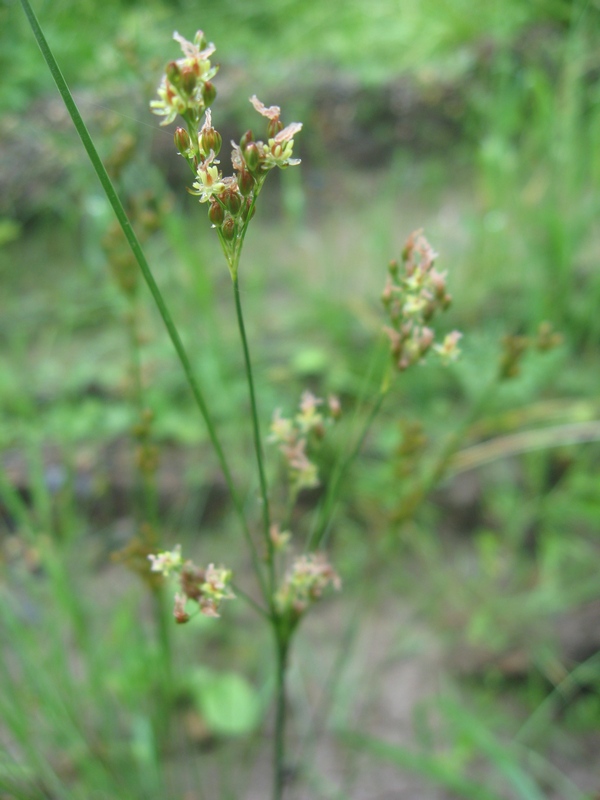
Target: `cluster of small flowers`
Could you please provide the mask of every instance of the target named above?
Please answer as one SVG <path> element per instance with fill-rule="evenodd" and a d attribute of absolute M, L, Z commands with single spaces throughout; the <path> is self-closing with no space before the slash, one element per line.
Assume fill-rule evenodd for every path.
<path fill-rule="evenodd" d="M 160 573 L 165 577 L 169 577 L 173 573 L 177 575 L 181 591 L 175 594 L 174 616 L 177 623 L 182 624 L 188 622 L 192 616 L 187 612 L 188 601 L 192 601 L 198 611 L 206 616 L 219 617 L 219 609 L 222 601 L 236 598 L 229 586 L 232 574 L 230 570 L 223 568 L 216 568 L 212 563 L 205 568 L 199 568 L 190 560 L 183 561 L 181 554 L 181 548 L 178 544 L 173 551 L 166 551 L 147 557 L 151 562 L 151 571 Z"/>
<path fill-rule="evenodd" d="M 282 585 L 275 597 L 275 601 L 278 611 L 282 614 L 291 614 L 296 621 L 306 610 L 313 603 L 320 599 L 325 589 L 331 586 L 337 590 L 341 589 L 341 580 L 323 553 L 312 553 L 300 556 L 295 560 L 285 577 Z"/>
<path fill-rule="evenodd" d="M 216 96 L 216 91 L 211 81 L 218 71 L 218 67 L 211 64 L 210 57 L 216 49 L 214 44 L 208 43 L 202 31 L 198 31 L 191 43 L 175 32 L 172 37 L 180 44 L 184 57 L 169 63 L 158 89 L 159 100 L 151 101 L 150 106 L 154 113 L 165 118 L 161 124 L 166 125 L 172 123 L 179 114 L 188 125 L 197 127 L 205 110 L 211 105 Z"/>
<path fill-rule="evenodd" d="M 327 426 L 340 417 L 341 409 L 339 399 L 332 395 L 328 399 L 326 416 L 318 410 L 323 404 L 323 400 L 316 397 L 308 390 L 302 394 L 298 413 L 292 418 L 282 417 L 280 409 L 275 411 L 271 425 L 268 441 L 278 444 L 287 466 L 291 491 L 296 495 L 301 489 L 313 488 L 319 485 L 317 466 L 310 460 L 306 452 L 310 439 L 323 439 Z"/>
<path fill-rule="evenodd" d="M 390 340 L 392 357 L 398 369 L 402 371 L 414 364 L 421 362 L 430 349 L 434 350 L 446 364 L 457 359 L 460 353 L 458 346 L 462 334 L 457 331 L 448 334 L 441 344 L 436 344 L 434 330 L 427 325 L 437 312 L 447 310 L 452 298 L 446 291 L 446 273 L 441 273 L 433 268 L 437 255 L 420 231 L 416 231 L 409 236 L 402 253 L 402 269 L 396 260 L 390 263 L 388 277 L 382 296 L 382 302 L 388 314 L 391 325 L 383 328 Z"/>
<path fill-rule="evenodd" d="M 275 167 L 283 168 L 301 163 L 292 157 L 295 134 L 301 130 L 303 124 L 294 122 L 284 127 L 279 106 L 266 107 L 255 95 L 249 100 L 258 113 L 267 118 L 267 142 L 255 141 L 252 131 L 247 131 L 238 143 L 233 142 L 231 159 L 234 172 L 233 176 L 225 177 L 219 168 L 218 156 L 222 145 L 222 137 L 212 124 L 210 107 L 216 96 L 216 91 L 210 80 L 216 72 L 209 59 L 215 49 L 213 44 L 207 45 L 203 32 L 198 31 L 192 44 L 177 34 L 173 36 L 181 45 L 185 58 L 170 63 L 158 91 L 160 100 L 150 103 L 154 113 L 164 116 L 163 124 L 171 123 L 179 114 L 185 120 L 187 128 L 176 128 L 175 143 L 179 152 L 189 163 L 196 176 L 190 193 L 199 197 L 200 203 L 209 203 L 209 219 L 218 231 L 225 247 L 232 251 L 254 213 L 256 199 L 268 172 Z M 199 128 L 200 121 L 204 113 L 205 123 Z"/>

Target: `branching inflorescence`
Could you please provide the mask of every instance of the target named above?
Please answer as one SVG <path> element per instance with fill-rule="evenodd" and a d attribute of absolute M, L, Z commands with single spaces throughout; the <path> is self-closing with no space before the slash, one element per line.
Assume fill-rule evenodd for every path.
<path fill-rule="evenodd" d="M 174 38 L 180 43 L 184 57 L 168 64 L 158 91 L 159 99 L 151 103 L 153 113 L 164 117 L 163 125 L 171 123 L 180 115 L 187 127 L 178 127 L 175 132 L 175 143 L 179 152 L 186 160 L 195 176 L 191 193 L 209 205 L 208 216 L 219 236 L 232 275 L 236 276 L 241 249 L 249 222 L 254 213 L 256 201 L 269 171 L 277 167 L 281 169 L 299 164 L 301 160 L 293 158 L 294 136 L 303 128 L 301 123 L 293 122 L 284 127 L 279 106 L 266 107 L 255 95 L 249 99 L 255 110 L 267 120 L 266 142 L 255 140 L 252 131 L 247 130 L 238 143 L 232 142 L 231 161 L 234 174 L 224 177 L 218 158 L 222 143 L 222 137 L 212 124 L 211 106 L 217 95 L 212 79 L 219 68 L 211 63 L 210 58 L 215 51 L 215 46 L 207 41 L 202 31 L 197 31 L 193 44 L 175 32 Z"/>
<path fill-rule="evenodd" d="M 274 800 L 282 800 L 285 774 L 284 753 L 286 707 L 285 692 L 289 646 L 295 629 L 307 610 L 329 589 L 339 589 L 342 582 L 323 552 L 316 551 L 323 539 L 345 471 L 357 453 L 390 385 L 388 366 L 380 395 L 354 444 L 336 466 L 327 486 L 304 552 L 298 553 L 292 545 L 293 512 L 300 492 L 319 485 L 319 473 L 315 458 L 327 429 L 342 415 L 339 399 L 331 397 L 325 402 L 306 390 L 302 396 L 298 411 L 289 418 L 275 411 L 267 441 L 276 445 L 283 459 L 286 496 L 284 511 L 273 518 L 265 468 L 254 380 L 240 297 L 238 271 L 243 242 L 268 172 L 299 164 L 293 155 L 295 135 L 303 128 L 297 121 L 284 126 L 279 106 L 266 107 L 254 94 L 249 102 L 266 121 L 265 141 L 255 138 L 250 129 L 231 147 L 232 174 L 224 176 L 219 158 L 223 138 L 213 125 L 211 107 L 217 94 L 212 80 L 218 68 L 210 62 L 215 49 L 199 30 L 191 43 L 176 33 L 173 38 L 180 44 L 184 56 L 168 64 L 152 108 L 166 126 L 180 117 L 186 127 L 177 127 L 174 138 L 177 149 L 195 175 L 189 192 L 208 206 L 208 218 L 217 232 L 231 275 L 249 393 L 254 444 L 260 490 L 263 537 L 262 553 L 257 548 L 244 517 L 244 526 L 266 607 L 259 607 L 271 623 L 276 647 L 277 679 L 274 748 Z M 390 340 L 393 365 L 401 371 L 421 362 L 430 350 L 436 352 L 445 364 L 458 358 L 460 333 L 453 332 L 437 344 L 431 322 L 436 314 L 449 306 L 445 275 L 433 269 L 436 255 L 420 231 L 410 236 L 402 255 L 402 265 L 392 261 L 382 298 L 390 323 L 384 330 Z M 196 613 L 218 617 L 222 602 L 235 597 L 230 587 L 231 571 L 211 564 L 204 569 L 181 557 L 180 548 L 149 556 L 152 572 L 178 578 L 174 612 L 176 622 L 185 623 Z"/>
<path fill-rule="evenodd" d="M 185 159 L 194 175 L 192 187 L 188 191 L 208 207 L 208 217 L 218 235 L 234 284 L 240 331 L 244 347 L 255 429 L 255 444 L 261 481 L 267 565 L 271 576 L 270 587 L 271 596 L 266 598 L 274 621 L 283 621 L 283 627 L 290 629 L 311 602 L 318 599 L 327 585 L 339 586 L 339 579 L 322 554 L 301 555 L 292 561 L 278 584 L 275 567 L 276 555 L 288 550 L 291 534 L 280 525 L 271 521 L 264 472 L 252 375 L 237 289 L 239 260 L 247 228 L 254 214 L 257 199 L 268 174 L 272 169 L 298 165 L 300 160 L 293 157 L 294 137 L 302 128 L 302 123 L 293 122 L 284 127 L 279 106 L 266 107 L 254 94 L 250 99 L 252 106 L 266 121 L 266 141 L 256 139 L 250 129 L 232 146 L 231 161 L 233 172 L 228 177 L 223 174 L 219 158 L 223 136 L 213 127 L 211 107 L 216 97 L 216 90 L 212 81 L 219 68 L 210 61 L 216 47 L 207 41 L 202 31 L 198 31 L 191 43 L 175 32 L 174 38 L 181 46 L 183 57 L 168 64 L 158 90 L 159 99 L 151 103 L 152 112 L 164 118 L 161 124 L 166 126 L 181 117 L 186 127 L 177 127 L 174 137 L 179 154 Z M 278 444 L 287 468 L 288 508 L 292 507 L 300 491 L 318 485 L 318 468 L 309 458 L 308 449 L 325 434 L 326 427 L 340 414 L 339 401 L 332 396 L 323 410 L 321 400 L 306 391 L 301 400 L 299 413 L 292 419 L 285 419 L 276 411 L 269 440 Z M 233 596 L 227 587 L 231 572 L 210 566 L 204 570 L 183 559 L 177 549 L 150 556 L 153 571 L 168 577 L 172 572 L 178 576 L 181 589 L 176 596 L 174 613 L 177 623 L 189 620 L 189 601 L 194 601 L 201 613 L 217 616 L 220 602 Z"/>

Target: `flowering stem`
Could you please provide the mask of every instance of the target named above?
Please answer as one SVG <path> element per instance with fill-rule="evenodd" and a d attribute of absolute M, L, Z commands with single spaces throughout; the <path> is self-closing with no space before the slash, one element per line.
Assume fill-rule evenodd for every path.
<path fill-rule="evenodd" d="M 250 400 L 254 445 L 259 478 L 263 523 L 263 531 L 267 549 L 267 560 L 269 576 L 269 592 L 265 598 L 273 611 L 273 596 L 275 588 L 274 559 L 274 548 L 270 533 L 270 513 L 267 480 L 265 471 L 259 420 L 252 368 L 242 309 L 236 263 L 232 272 L 233 286 L 237 320 L 244 356 L 245 369 Z"/>

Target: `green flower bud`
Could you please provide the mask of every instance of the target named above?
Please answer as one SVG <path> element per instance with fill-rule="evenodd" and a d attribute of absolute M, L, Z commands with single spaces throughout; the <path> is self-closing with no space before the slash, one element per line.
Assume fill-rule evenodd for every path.
<path fill-rule="evenodd" d="M 269 119 L 267 129 L 269 138 L 274 138 L 283 128 L 283 123 L 278 119 Z"/>
<path fill-rule="evenodd" d="M 249 142 L 246 146 L 242 148 L 243 155 L 249 170 L 255 172 L 260 162 L 260 152 L 255 142 Z"/>
<path fill-rule="evenodd" d="M 181 77 L 181 72 L 179 66 L 175 61 L 171 61 L 167 66 L 165 72 L 168 81 L 174 85 L 178 87 Z"/>
<path fill-rule="evenodd" d="M 222 228 L 222 233 L 224 238 L 229 241 L 232 241 L 235 237 L 236 230 L 235 221 L 232 217 L 227 217 L 224 222 Z"/>
<path fill-rule="evenodd" d="M 247 130 L 243 135 L 240 140 L 239 147 L 243 150 L 248 143 L 254 140 L 253 134 L 251 130 Z"/>
<path fill-rule="evenodd" d="M 181 87 L 184 93 L 190 96 L 194 93 L 197 83 L 197 77 L 193 70 L 189 67 L 185 67 L 181 73 Z"/>
<path fill-rule="evenodd" d="M 251 193 L 255 183 L 254 179 L 248 170 L 243 166 L 238 175 L 238 183 L 239 189 L 242 195 L 246 197 Z"/>
<path fill-rule="evenodd" d="M 205 106 L 208 107 L 214 102 L 217 93 L 213 83 L 209 81 L 203 82 L 202 91 L 202 96 Z"/>
<path fill-rule="evenodd" d="M 206 129 L 202 129 L 199 138 L 199 144 L 200 150 L 206 157 L 212 149 L 216 157 L 219 153 L 222 145 L 222 138 L 219 132 L 212 127 Z"/>
<path fill-rule="evenodd" d="M 192 142 L 188 132 L 184 128 L 178 127 L 175 132 L 174 136 L 175 146 L 180 154 L 185 157 L 189 157 L 193 154 L 192 146 Z"/>
<path fill-rule="evenodd" d="M 208 211 L 209 219 L 212 224 L 216 225 L 217 227 L 221 226 L 224 220 L 225 213 L 223 207 L 217 202 L 213 202 L 210 204 L 209 213 Z"/>

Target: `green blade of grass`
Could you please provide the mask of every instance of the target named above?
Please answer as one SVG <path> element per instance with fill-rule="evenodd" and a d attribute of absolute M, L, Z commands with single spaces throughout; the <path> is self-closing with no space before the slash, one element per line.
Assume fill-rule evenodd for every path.
<path fill-rule="evenodd" d="M 349 746 L 408 771 L 416 773 L 433 782 L 456 793 L 465 800 L 501 800 L 500 796 L 482 785 L 459 774 L 453 766 L 441 760 L 439 756 L 413 752 L 406 748 L 388 743 L 367 735 L 349 731 L 345 731 L 338 734 L 342 742 Z"/>
<path fill-rule="evenodd" d="M 506 745 L 498 741 L 482 723 L 462 705 L 449 698 L 444 698 L 441 704 L 441 709 L 456 731 L 463 736 L 473 747 L 478 752 L 485 756 L 505 781 L 509 785 L 514 789 L 522 800 L 545 800 L 545 796 L 536 783 L 521 767 L 518 762 L 518 755 L 510 745 Z"/>

